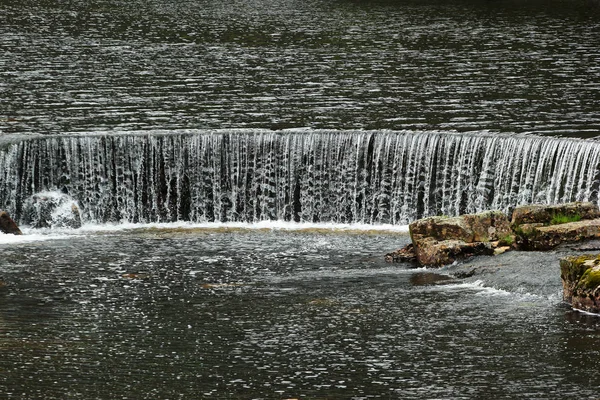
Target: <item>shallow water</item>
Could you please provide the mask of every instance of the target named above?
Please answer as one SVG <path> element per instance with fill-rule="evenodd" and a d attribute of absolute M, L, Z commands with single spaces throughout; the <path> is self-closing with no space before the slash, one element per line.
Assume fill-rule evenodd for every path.
<path fill-rule="evenodd" d="M 430 271 L 383 263 L 382 253 L 409 241 L 405 234 L 379 232 L 375 233 L 238 229 L 168 229 L 162 228 L 78 233 L 41 242 L 2 245 L 3 260 L 0 269 L 5 285 L 0 290 L 0 392 L 7 398 L 24 399 L 107 398 L 340 398 L 593 398 L 597 393 L 597 376 L 600 344 L 600 318 L 570 312 L 559 299 L 558 265 L 549 265 L 543 278 L 553 283 L 543 289 L 522 287 L 517 291 L 499 290 L 479 282 L 448 280 Z"/>

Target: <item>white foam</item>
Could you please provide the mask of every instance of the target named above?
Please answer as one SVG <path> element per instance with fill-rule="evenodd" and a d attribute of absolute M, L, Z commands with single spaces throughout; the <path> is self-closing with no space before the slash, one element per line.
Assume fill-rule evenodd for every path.
<path fill-rule="evenodd" d="M 316 230 L 320 231 L 345 232 L 355 232 L 359 233 L 374 232 L 402 234 L 408 233 L 408 225 L 381 225 L 359 224 L 304 223 L 300 223 L 281 221 L 261 221 L 253 223 L 233 222 L 214 222 L 198 223 L 184 222 L 162 223 L 149 223 L 145 224 L 135 223 L 103 224 L 86 224 L 78 231 L 85 232 L 114 232 L 131 230 L 154 229 L 168 230 L 171 229 L 201 229 L 266 230 L 307 231 Z"/>
<path fill-rule="evenodd" d="M 137 223 L 97 224 L 85 224 L 80 229 L 62 228 L 48 228 L 36 229 L 25 227 L 20 227 L 24 235 L 16 235 L 0 233 L 0 245 L 66 239 L 71 237 L 92 235 L 96 233 L 120 232 L 151 229 L 164 230 L 179 230 L 183 229 L 196 230 L 202 229 L 211 230 L 271 230 L 294 231 L 318 231 L 346 233 L 363 233 L 404 234 L 408 233 L 408 226 L 355 224 L 300 223 L 280 221 L 264 221 L 255 223 L 247 223 L 235 222 L 223 223 L 219 222 L 207 223 L 176 222 L 172 223 L 151 223 L 147 224 Z"/>
<path fill-rule="evenodd" d="M 35 242 L 54 240 L 66 239 L 71 237 L 74 235 L 66 231 L 68 230 L 64 230 L 53 232 L 48 231 L 50 230 L 34 230 L 22 229 L 23 235 L 17 235 L 0 233 L 0 245 L 9 244 L 15 244 Z"/>
<path fill-rule="evenodd" d="M 596 313 L 594 313 L 587 311 L 583 310 L 573 307 L 572 308 L 573 310 L 583 314 L 586 315 L 597 317 L 600 317 L 600 314 Z"/>

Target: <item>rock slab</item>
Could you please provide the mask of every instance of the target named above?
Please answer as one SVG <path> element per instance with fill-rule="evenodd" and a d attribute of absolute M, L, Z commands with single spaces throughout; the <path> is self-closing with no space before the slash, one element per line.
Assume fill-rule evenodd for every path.
<path fill-rule="evenodd" d="M 600 313 L 600 255 L 580 255 L 567 257 L 560 259 L 561 274 L 561 278 L 563 286 L 563 299 L 572 305 L 573 308 L 593 313 Z"/>
<path fill-rule="evenodd" d="M 516 246 L 519 250 L 534 251 L 541 251 L 550 250 L 562 243 L 596 239 L 600 238 L 600 209 L 593 203 L 574 202 L 560 205 L 530 205 L 517 207 L 513 213 L 511 225 L 516 235 Z M 565 222 L 557 222 L 556 216 L 561 216 Z"/>
<path fill-rule="evenodd" d="M 409 225 L 410 233 L 415 255 L 419 264 L 429 266 L 441 266 L 450 264 L 457 260 L 477 255 L 493 255 L 495 250 L 498 246 L 512 243 L 514 236 L 507 218 L 501 211 L 487 211 L 479 214 L 468 214 L 457 217 L 432 217 L 419 220 Z"/>
<path fill-rule="evenodd" d="M 512 215 L 511 225 L 514 226 L 526 224 L 539 224 L 546 225 L 551 223 L 555 216 L 560 215 L 571 218 L 576 217 L 582 220 L 600 219 L 600 210 L 594 203 L 588 202 L 574 202 L 570 203 L 545 205 L 539 204 L 517 206 Z"/>

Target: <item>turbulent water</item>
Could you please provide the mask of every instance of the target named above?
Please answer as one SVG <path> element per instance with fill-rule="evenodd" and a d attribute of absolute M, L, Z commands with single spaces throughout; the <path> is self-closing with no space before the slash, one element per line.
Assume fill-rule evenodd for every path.
<path fill-rule="evenodd" d="M 598 200 L 600 112 L 600 8 L 597 0 L 97 0 L 0 0 L 0 206 L 21 222 L 25 236 L 0 235 L 0 398 L 12 399 L 433 399 L 597 399 L 600 352 L 600 318 L 575 312 L 561 303 L 557 253 L 479 258 L 476 278 L 449 279 L 450 270 L 433 271 L 383 263 L 383 255 L 409 242 L 403 224 L 426 215 L 453 215 L 493 208 L 509 212 L 516 204 Z"/>
<path fill-rule="evenodd" d="M 455 215 L 493 209 L 509 211 L 518 204 L 578 201 L 597 201 L 600 178 L 600 143 L 580 140 L 486 134 L 454 134 L 437 132 L 251 131 L 243 130 L 150 135 L 120 135 L 57 137 L 25 141 L 13 145 L 0 154 L 0 206 L 20 220 L 26 200 L 38 192 L 59 191 L 76 199 L 87 222 L 253 222 L 269 220 L 330 223 L 405 224 L 418 218 L 433 215 Z"/>

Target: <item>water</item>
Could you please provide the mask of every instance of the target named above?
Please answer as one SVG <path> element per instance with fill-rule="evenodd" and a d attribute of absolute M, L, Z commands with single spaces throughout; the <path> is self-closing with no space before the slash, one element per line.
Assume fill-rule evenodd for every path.
<path fill-rule="evenodd" d="M 0 130 L 5 133 L 53 133 L 143 129 L 254 128 L 307 127 L 325 129 L 433 129 L 469 131 L 484 130 L 582 136 L 596 136 L 600 127 L 600 13 L 597 0 L 501 1 L 322 0 L 184 1 L 81 1 L 3 0 L 0 6 Z"/>
<path fill-rule="evenodd" d="M 258 130 L 172 131 L 157 135 L 91 135 L 46 137 L 13 144 L 0 154 L 0 206 L 22 223 L 40 219 L 38 215 L 31 217 L 32 204 L 40 207 L 39 199 L 52 197 L 70 213 L 71 204 L 77 204 L 87 222 L 227 222 L 290 221 L 306 223 L 347 223 L 403 225 L 423 217 L 435 215 L 457 215 L 495 209 L 509 213 L 517 205 L 533 203 L 560 203 L 574 201 L 597 201 L 600 178 L 600 143 L 583 140 L 500 134 L 459 134 L 446 132 L 289 130 L 278 132 Z"/>
<path fill-rule="evenodd" d="M 382 262 L 381 253 L 408 241 L 408 236 L 389 232 L 341 232 L 305 230 L 144 228 L 135 230 L 69 231 L 43 242 L 2 245 L 4 286 L 0 291 L 0 346 L 3 356 L 0 362 L 0 390 L 5 398 L 33 399 L 146 398 L 416 398 L 594 398 L 597 394 L 600 319 L 571 313 L 560 303 L 558 264 L 546 267 L 545 278 L 553 284 L 546 289 L 517 293 L 486 287 L 479 282 L 437 281 L 435 273 Z"/>
<path fill-rule="evenodd" d="M 284 398 L 335 399 L 397 398 L 594 399 L 598 397 L 600 318 L 571 311 L 561 301 L 557 260 L 522 255 L 469 280 L 450 280 L 449 270 L 433 271 L 383 263 L 383 255 L 409 242 L 403 224 L 425 215 L 470 212 L 493 207 L 508 211 L 517 203 L 598 200 L 598 141 L 600 122 L 600 9 L 597 0 L 542 1 L 282 0 L 219 1 L 205 0 L 100 1 L 0 0 L 0 206 L 19 219 L 29 198 L 42 191 L 80 206 L 85 226 L 79 230 L 23 227 L 25 236 L 0 235 L 0 398 L 15 399 L 280 399 Z M 248 160 L 260 161 L 260 168 L 248 169 Z"/>

